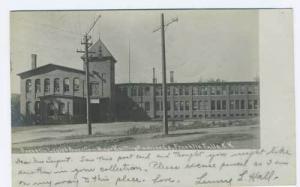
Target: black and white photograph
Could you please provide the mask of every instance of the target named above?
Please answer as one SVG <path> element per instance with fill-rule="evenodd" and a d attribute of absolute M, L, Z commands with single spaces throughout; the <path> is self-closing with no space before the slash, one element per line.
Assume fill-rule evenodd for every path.
<path fill-rule="evenodd" d="M 100 151 L 105 150 L 170 150 L 251 149 L 260 149 L 260 103 L 258 10 L 254 9 L 237 10 L 147 10 L 65 11 L 13 11 L 10 16 L 11 42 L 11 93 L 12 153 Z"/>

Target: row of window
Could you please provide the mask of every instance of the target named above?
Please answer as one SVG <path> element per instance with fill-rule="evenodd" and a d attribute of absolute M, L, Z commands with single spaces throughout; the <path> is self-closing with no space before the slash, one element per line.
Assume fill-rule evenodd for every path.
<path fill-rule="evenodd" d="M 228 114 L 222 113 L 224 114 L 198 114 L 200 115 L 194 114 L 192 116 L 193 118 L 214 118 L 229 117 L 229 116 L 232 117 L 241 117 L 250 116 L 250 117 L 254 116 L 258 116 L 258 113 L 247 113 L 249 114 L 242 113 Z M 190 115 L 186 114 L 188 115 L 175 115 L 172 117 L 181 119 L 185 118 L 189 118 L 191 117 Z M 155 118 L 162 118 L 162 116 L 160 115 L 156 115 Z M 169 118 L 171 118 L 171 115 L 166 116 Z"/>
<path fill-rule="evenodd" d="M 173 102 L 173 106 L 175 111 L 186 111 L 190 110 L 190 104 L 192 104 L 192 110 L 196 111 L 197 110 L 209 110 L 210 106 L 210 110 L 214 111 L 215 110 L 225 110 L 228 108 L 226 100 L 211 100 L 209 106 L 209 101 L 207 100 L 200 100 L 198 101 L 192 101 L 192 103 L 189 101 L 175 101 Z M 232 110 L 243 110 L 247 108 L 248 109 L 258 109 L 258 101 L 254 99 L 255 100 L 248 100 L 247 105 L 245 100 L 230 100 L 229 103 L 229 109 Z M 155 109 L 159 111 L 163 110 L 163 105 L 162 101 L 156 101 L 155 105 Z M 146 111 L 150 111 L 150 102 L 145 102 L 145 109 Z M 170 110 L 170 101 L 167 101 L 167 110 Z M 142 105 L 142 103 L 139 104 Z"/>
<path fill-rule="evenodd" d="M 173 90 L 173 95 L 177 96 L 177 95 L 181 96 L 185 95 L 187 96 L 191 94 L 194 95 L 227 95 L 228 93 L 228 88 L 225 86 L 197 86 L 192 87 L 192 90 L 189 89 L 191 88 L 187 86 L 183 86 L 181 87 L 174 87 Z M 232 95 L 255 94 L 258 94 L 258 87 L 256 86 L 230 86 L 229 89 L 229 94 Z M 125 94 L 123 95 L 134 96 L 149 96 L 150 89 L 148 86 L 144 87 L 136 87 L 136 86 L 130 88 L 125 87 L 121 88 L 121 93 Z M 155 95 L 157 96 L 161 96 L 162 94 L 162 87 L 156 87 L 155 91 Z M 169 86 L 167 89 L 167 95 L 171 95 L 171 90 Z M 129 89 L 130 89 L 131 94 L 129 95 L 128 90 Z"/>
<path fill-rule="evenodd" d="M 66 109 L 65 103 L 59 103 L 58 106 L 57 114 L 60 115 L 65 115 L 69 112 Z M 48 116 L 52 116 L 55 115 L 55 111 L 56 111 L 55 107 L 53 103 L 48 103 L 47 106 L 47 114 Z M 40 106 L 40 101 L 36 101 L 34 105 L 34 110 L 36 115 L 40 115 L 41 114 L 40 111 L 41 113 Z M 30 109 L 32 104 L 31 102 L 27 102 L 26 105 L 26 114 L 29 115 L 31 114 Z"/>
<path fill-rule="evenodd" d="M 27 80 L 26 81 L 26 93 L 31 93 L 33 88 L 35 93 L 40 93 L 41 91 L 41 81 L 40 79 L 36 79 L 34 82 L 34 85 L 33 85 L 31 80 L 29 79 Z M 60 91 L 60 80 L 59 78 L 55 78 L 53 81 L 53 89 L 55 93 L 61 92 Z M 69 92 L 70 90 L 70 79 L 68 78 L 64 78 L 63 81 L 63 92 Z M 80 82 L 79 78 L 74 78 L 73 81 L 73 90 L 74 92 L 79 91 L 80 86 Z M 49 93 L 50 91 L 50 80 L 51 79 L 48 78 L 44 79 L 44 91 L 45 93 Z"/>

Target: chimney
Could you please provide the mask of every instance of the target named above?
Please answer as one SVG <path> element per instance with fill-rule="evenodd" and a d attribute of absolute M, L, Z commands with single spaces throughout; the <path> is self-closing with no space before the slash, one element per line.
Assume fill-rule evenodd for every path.
<path fill-rule="evenodd" d="M 153 68 L 153 84 L 157 83 L 156 82 L 155 73 L 155 68 Z"/>
<path fill-rule="evenodd" d="M 31 54 L 31 58 L 32 62 L 31 67 L 32 71 L 34 69 L 36 69 L 37 65 L 37 55 L 35 54 Z"/>
<path fill-rule="evenodd" d="M 174 83 L 174 71 L 170 71 L 170 83 Z"/>

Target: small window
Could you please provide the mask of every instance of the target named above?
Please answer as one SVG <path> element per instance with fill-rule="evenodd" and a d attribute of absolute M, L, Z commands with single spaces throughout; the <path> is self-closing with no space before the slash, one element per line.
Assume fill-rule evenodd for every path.
<path fill-rule="evenodd" d="M 185 95 L 187 95 L 188 97 L 189 93 L 189 87 L 186 86 L 184 89 L 185 91 Z"/>
<path fill-rule="evenodd" d="M 73 83 L 73 91 L 75 92 L 79 91 L 80 87 L 80 83 L 79 78 L 74 78 Z"/>
<path fill-rule="evenodd" d="M 55 78 L 54 81 L 54 92 L 57 93 L 60 91 L 59 80 L 59 78 Z"/>
<path fill-rule="evenodd" d="M 69 92 L 70 90 L 70 83 L 69 78 L 65 78 L 63 82 L 63 88 L 64 92 Z"/>
<path fill-rule="evenodd" d="M 179 102 L 178 101 L 174 101 L 174 109 L 176 112 L 179 108 Z"/>
<path fill-rule="evenodd" d="M 245 109 L 245 100 L 241 100 L 241 109 Z"/>
<path fill-rule="evenodd" d="M 235 100 L 235 108 L 237 111 L 240 107 L 239 108 L 240 104 L 239 100 Z"/>
<path fill-rule="evenodd" d="M 142 87 L 138 87 L 138 96 L 143 96 L 143 88 Z"/>
<path fill-rule="evenodd" d="M 32 88 L 32 83 L 30 79 L 29 79 L 27 80 L 26 81 L 26 93 L 30 93 Z"/>

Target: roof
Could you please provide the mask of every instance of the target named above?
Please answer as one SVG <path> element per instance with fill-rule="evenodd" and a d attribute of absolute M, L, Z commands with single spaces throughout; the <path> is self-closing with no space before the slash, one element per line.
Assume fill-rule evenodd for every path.
<path fill-rule="evenodd" d="M 93 52 L 89 54 L 89 57 L 90 61 L 98 61 L 100 59 L 109 59 L 113 61 L 113 62 L 117 62 L 116 60 L 107 48 L 100 38 L 99 38 L 97 42 L 96 42 L 89 48 L 89 52 Z M 80 58 L 84 59 L 85 57 L 85 55 L 84 55 Z"/>
<path fill-rule="evenodd" d="M 107 48 L 105 44 L 100 40 L 102 39 L 98 39 L 89 49 L 89 52 L 93 52 L 94 53 L 90 53 L 89 56 L 90 61 L 96 61 L 100 59 L 109 59 L 113 61 L 114 62 L 116 62 L 116 60 Z M 80 58 L 85 58 L 85 55 L 84 55 Z"/>
<path fill-rule="evenodd" d="M 83 74 L 85 74 L 86 73 L 82 70 L 80 70 L 68 67 L 58 65 L 54 64 L 46 64 L 48 65 L 41 66 L 31 70 L 23 72 L 18 74 L 22 79 L 36 75 L 42 74 L 56 70 L 60 70 L 69 72 L 73 72 Z"/>

